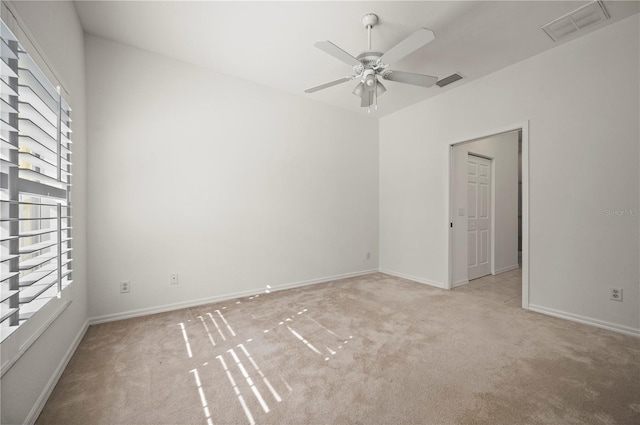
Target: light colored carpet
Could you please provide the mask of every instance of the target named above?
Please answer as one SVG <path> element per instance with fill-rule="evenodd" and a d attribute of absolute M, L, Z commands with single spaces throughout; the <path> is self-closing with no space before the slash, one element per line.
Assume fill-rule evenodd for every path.
<path fill-rule="evenodd" d="M 361 277 L 90 327 L 36 423 L 40 424 L 424 424 L 640 424 L 640 339 L 516 309 L 503 301 L 485 300 L 462 291 L 447 291 L 380 274 Z"/>

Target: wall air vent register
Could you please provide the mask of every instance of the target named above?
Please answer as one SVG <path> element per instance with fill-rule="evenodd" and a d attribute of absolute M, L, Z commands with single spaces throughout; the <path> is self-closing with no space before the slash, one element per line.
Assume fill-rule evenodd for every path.
<path fill-rule="evenodd" d="M 596 0 L 586 4 L 575 10 L 565 15 L 558 18 L 547 24 L 542 26 L 541 29 L 555 42 L 560 41 L 579 31 L 609 19 L 609 16 L 603 4 L 600 0 Z"/>

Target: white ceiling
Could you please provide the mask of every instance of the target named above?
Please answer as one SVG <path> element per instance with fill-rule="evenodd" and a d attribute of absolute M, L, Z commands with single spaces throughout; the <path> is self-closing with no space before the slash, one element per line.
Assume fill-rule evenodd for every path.
<path fill-rule="evenodd" d="M 457 71 L 467 78 L 444 88 L 433 87 L 429 89 L 385 81 L 388 90 L 379 100 L 379 111 L 372 111 L 373 116 L 383 116 L 481 77 L 558 45 L 551 40 L 539 27 L 583 5 L 588 1 L 401 1 L 351 2 L 313 1 L 294 2 L 134 1 L 79 1 L 76 5 L 82 25 L 86 32 L 287 92 L 366 114 L 368 109 L 359 107 L 360 99 L 350 93 L 357 82 L 350 82 L 310 94 L 305 94 L 303 89 L 350 75 L 352 70 L 345 64 L 314 47 L 315 41 L 328 40 L 355 56 L 366 49 L 367 33 L 361 22 L 362 15 L 372 12 L 379 16 L 381 22 L 372 30 L 372 50 L 385 52 L 420 27 L 431 28 L 437 36 L 434 41 L 391 67 L 398 70 L 445 77 Z M 604 1 L 605 6 L 612 19 L 594 27 L 592 31 L 638 12 L 640 1 Z"/>

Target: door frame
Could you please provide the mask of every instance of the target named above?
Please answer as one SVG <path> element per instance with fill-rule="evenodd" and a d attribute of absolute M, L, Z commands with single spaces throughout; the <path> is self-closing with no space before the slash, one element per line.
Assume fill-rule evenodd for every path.
<path fill-rule="evenodd" d="M 529 120 L 522 122 L 513 124 L 489 131 L 482 132 L 466 137 L 456 139 L 448 143 L 449 149 L 449 172 L 448 209 L 449 209 L 447 226 L 448 230 L 448 258 L 449 264 L 447 288 L 452 290 L 453 286 L 453 229 L 451 226 L 454 220 L 455 207 L 454 203 L 455 199 L 454 190 L 454 160 L 453 147 L 457 145 L 502 134 L 517 131 L 521 131 L 522 165 L 522 259 L 522 309 L 529 309 L 529 298 L 530 293 L 529 270 L 529 186 L 530 182 L 529 177 L 530 172 L 529 167 Z"/>

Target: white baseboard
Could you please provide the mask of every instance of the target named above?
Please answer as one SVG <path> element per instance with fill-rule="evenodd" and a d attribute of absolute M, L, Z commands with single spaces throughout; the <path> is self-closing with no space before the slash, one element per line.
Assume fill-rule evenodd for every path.
<path fill-rule="evenodd" d="M 31 425 L 35 423 L 62 374 L 72 357 L 85 334 L 89 326 L 89 321 L 87 318 L 65 354 L 58 365 L 53 374 L 42 391 L 25 420 L 24 424 L 29 424 Z"/>
<path fill-rule="evenodd" d="M 457 281 L 453 283 L 453 288 L 454 288 L 465 285 L 469 283 L 469 280 L 467 279 L 463 279 L 458 281 Z"/>
<path fill-rule="evenodd" d="M 264 288 L 254 289 L 204 298 L 146 308 L 111 314 L 90 318 L 88 323 L 91 325 L 138 317 L 171 311 L 235 299 L 265 293 Z M 366 275 L 378 272 L 377 268 L 361 271 L 326 277 L 272 286 L 269 291 L 270 292 L 296 288 L 319 283 L 323 283 L 336 280 Z"/>
<path fill-rule="evenodd" d="M 446 284 L 410 275 L 381 268 L 379 271 L 382 273 L 401 278 L 425 284 L 439 288 L 444 289 L 449 289 Z"/>
<path fill-rule="evenodd" d="M 519 268 L 521 266 L 518 264 L 514 264 L 516 265 L 513 265 L 505 267 L 498 269 L 497 269 L 492 273 L 495 275 L 509 271 L 514 270 Z"/>
<path fill-rule="evenodd" d="M 640 337 L 640 329 L 600 320 L 553 309 L 541 306 L 530 304 L 529 306 L 529 310 L 539 313 L 563 319 L 588 325 L 632 336 Z"/>

